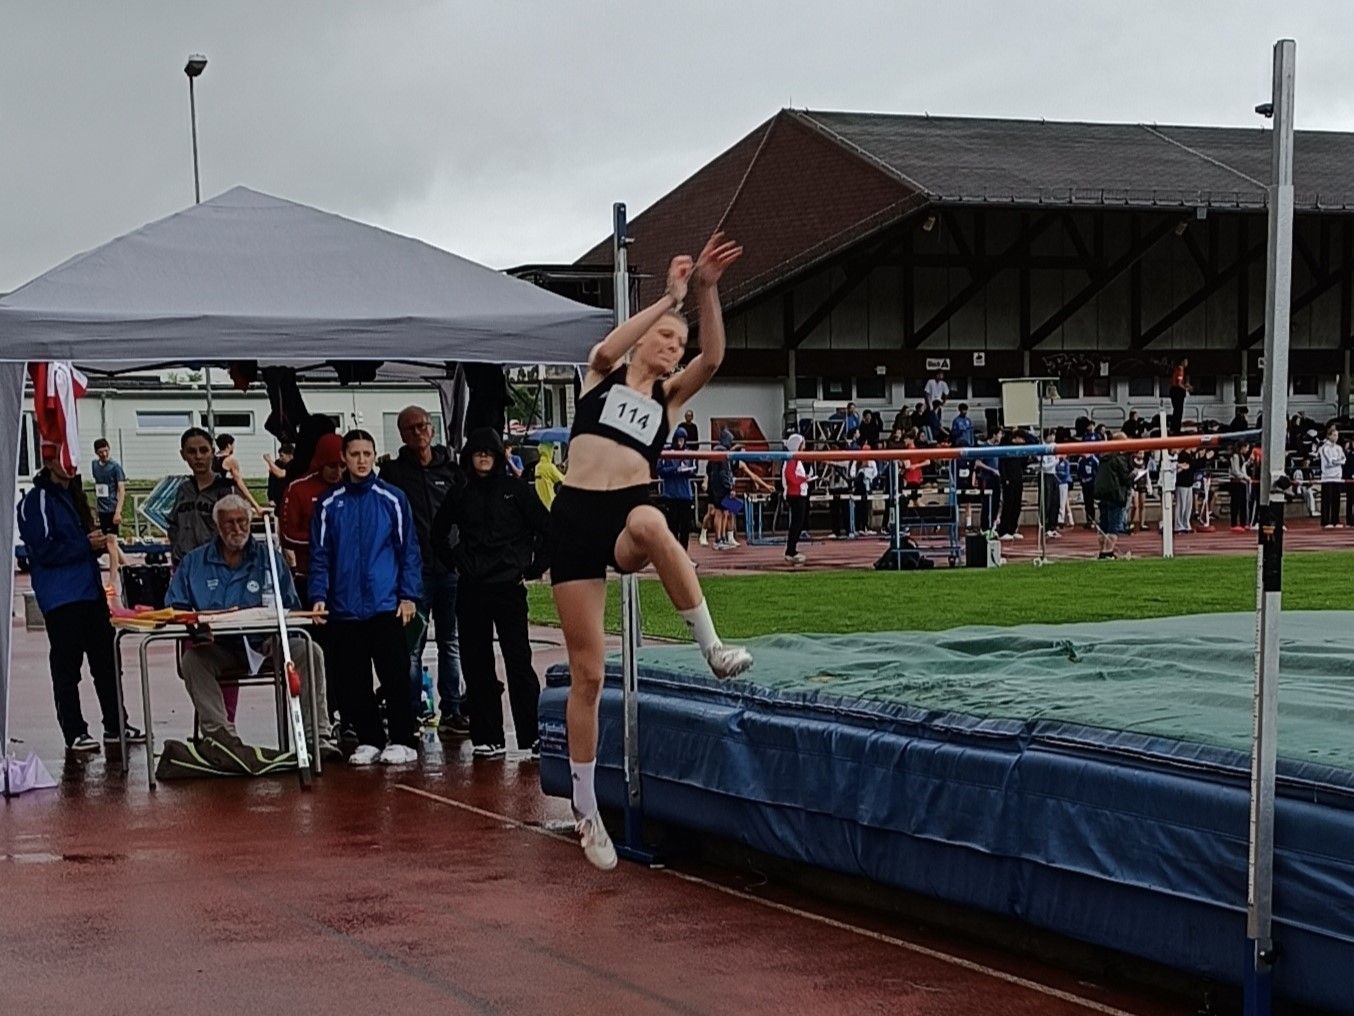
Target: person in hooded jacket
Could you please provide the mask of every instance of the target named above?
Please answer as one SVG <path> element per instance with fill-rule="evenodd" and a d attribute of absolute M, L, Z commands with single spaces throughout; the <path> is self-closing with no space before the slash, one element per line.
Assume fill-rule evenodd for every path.
<path fill-rule="evenodd" d="M 466 481 L 449 492 L 433 522 L 432 545 L 444 565 L 458 574 L 459 588 L 457 605 L 462 666 L 466 680 L 473 756 L 483 758 L 502 757 L 506 750 L 500 685 L 497 678 L 493 641 L 496 630 L 505 668 L 518 747 L 539 753 L 537 712 L 540 684 L 533 666 L 529 637 L 526 581 L 540 577 L 546 569 L 550 516 L 529 484 L 507 472 L 504 446 L 494 430 L 480 427 L 468 436 L 460 457 Z"/>
<path fill-rule="evenodd" d="M 403 492 L 375 476 L 375 440 L 367 431 L 351 430 L 342 439 L 347 474 L 345 481 L 321 499 L 312 519 L 308 596 L 315 610 L 328 613 L 327 644 L 339 672 L 335 682 L 342 699 L 341 712 L 345 724 L 355 728 L 359 744 L 348 760 L 353 765 L 412 763 L 417 760 L 417 736 L 410 692 L 409 652 L 404 627 L 415 617 L 416 605 L 424 596 L 422 559 L 410 505 Z M 373 666 L 384 694 L 388 732 L 383 730 L 371 681 Z"/>
<path fill-rule="evenodd" d="M 698 470 L 694 459 L 664 458 L 659 460 L 657 467 L 660 487 L 660 504 L 670 530 L 685 551 L 688 547 L 694 519 L 694 497 L 693 480 Z M 670 445 L 671 451 L 684 451 L 688 443 L 687 432 L 680 426 L 674 429 Z"/>

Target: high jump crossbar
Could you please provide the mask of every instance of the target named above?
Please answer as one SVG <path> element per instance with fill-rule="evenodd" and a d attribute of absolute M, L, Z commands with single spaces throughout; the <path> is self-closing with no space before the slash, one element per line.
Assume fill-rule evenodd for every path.
<path fill-rule="evenodd" d="M 1101 441 L 897 449 L 821 451 L 774 451 L 669 450 L 662 453 L 663 458 L 737 462 L 813 462 L 966 460 L 1047 455 L 1069 456 L 1201 448 L 1217 448 L 1231 443 L 1251 441 L 1260 436 L 1261 431 L 1256 429 L 1236 432 Z"/>

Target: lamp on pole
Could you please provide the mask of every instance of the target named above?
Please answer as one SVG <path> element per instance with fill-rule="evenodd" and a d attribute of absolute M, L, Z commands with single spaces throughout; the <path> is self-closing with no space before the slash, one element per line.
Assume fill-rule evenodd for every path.
<path fill-rule="evenodd" d="M 195 79 L 203 73 L 207 64 L 207 56 L 200 54 L 190 54 L 183 69 L 188 79 L 190 102 L 190 120 L 192 144 L 195 204 L 200 202 L 200 182 L 196 124 L 195 93 L 194 85 Z M 205 391 L 207 406 L 207 430 L 214 435 L 213 395 L 209 363 L 204 368 Z"/>

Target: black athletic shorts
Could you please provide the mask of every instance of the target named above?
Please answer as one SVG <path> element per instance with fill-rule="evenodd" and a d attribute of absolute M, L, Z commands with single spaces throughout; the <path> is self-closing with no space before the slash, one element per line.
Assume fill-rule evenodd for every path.
<path fill-rule="evenodd" d="M 608 491 L 593 491 L 562 485 L 551 507 L 551 546 L 550 569 L 552 585 L 576 580 L 605 578 L 608 568 L 620 569 L 615 560 L 615 544 L 627 521 L 629 514 L 635 507 L 650 503 L 650 488 L 648 484 Z"/>
<path fill-rule="evenodd" d="M 118 527 L 113 524 L 114 513 L 110 512 L 98 512 L 98 519 L 101 532 L 107 535 L 116 535 L 119 531 Z"/>

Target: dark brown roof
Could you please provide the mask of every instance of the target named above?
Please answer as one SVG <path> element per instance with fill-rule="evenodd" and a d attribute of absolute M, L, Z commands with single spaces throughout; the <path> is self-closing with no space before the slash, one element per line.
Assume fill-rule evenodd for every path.
<path fill-rule="evenodd" d="M 720 290 L 727 307 L 739 303 L 928 205 L 975 204 L 1093 208 L 1224 208 L 1258 211 L 1265 207 L 1272 135 L 1268 129 L 1106 124 L 783 110 L 632 220 L 631 267 L 650 276 L 641 282 L 640 300 L 647 302 L 661 294 L 668 260 L 677 251 L 695 254 L 717 224 L 746 246 L 745 256 L 728 274 Z M 1354 133 L 1299 131 L 1295 143 L 1295 207 L 1299 211 L 1354 211 Z M 579 264 L 602 265 L 612 261 L 609 237 L 582 256 Z"/>

